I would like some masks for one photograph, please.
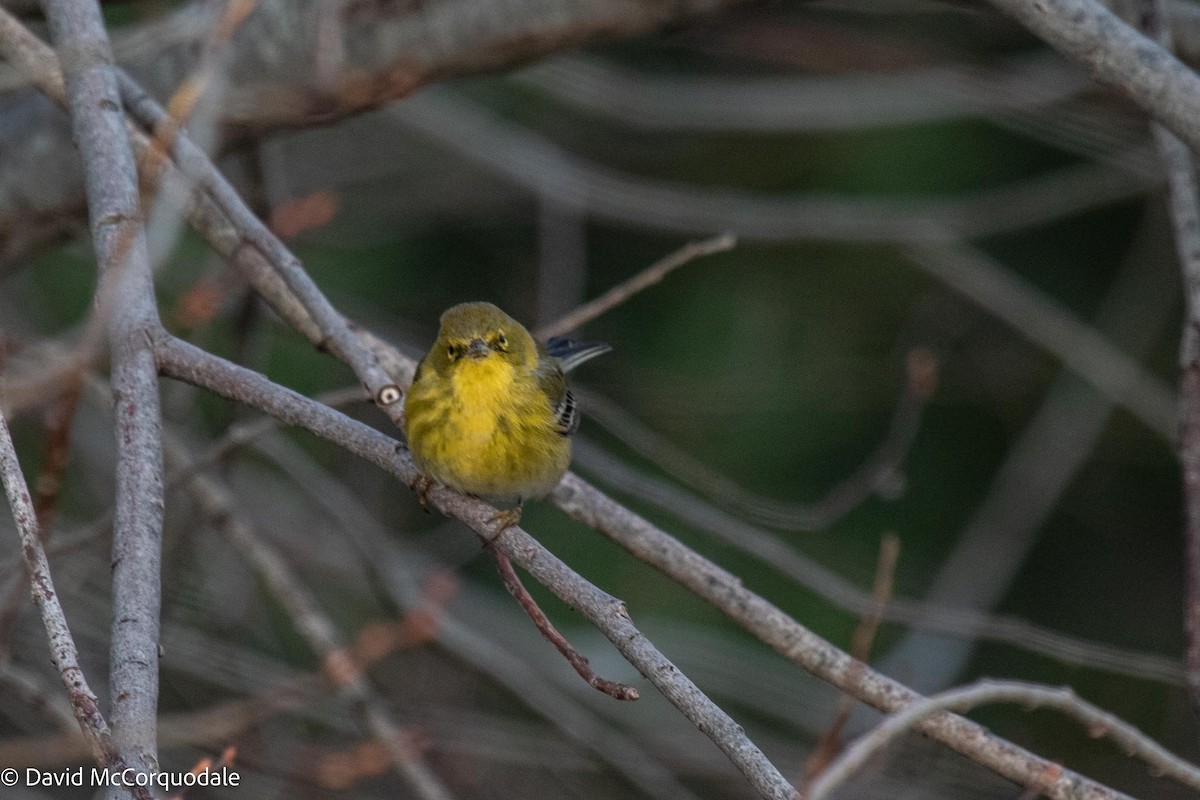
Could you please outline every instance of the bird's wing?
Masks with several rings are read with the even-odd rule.
[[[556,430],[563,436],[569,436],[578,429],[580,421],[579,411],[574,398],[566,382],[562,369],[553,360],[543,359],[538,368],[537,377],[539,386],[549,401],[554,414]]]
[[[560,366],[563,372],[568,372],[583,363],[595,357],[611,351],[612,347],[606,343],[595,341],[578,341],[562,337],[550,337],[546,342],[545,347],[547,354],[558,360]]]

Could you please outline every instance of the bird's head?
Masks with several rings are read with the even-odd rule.
[[[538,359],[537,347],[531,335],[522,325],[493,304],[484,302],[469,302],[453,306],[442,314],[438,336],[429,357],[441,373],[457,365],[487,362],[497,358],[514,366],[535,367]]]

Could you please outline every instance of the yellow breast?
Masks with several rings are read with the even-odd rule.
[[[570,440],[556,431],[551,403],[531,373],[516,368],[500,357],[494,356],[457,363],[447,376],[432,370],[424,371],[412,387],[406,402],[408,437],[413,459],[424,474],[456,490],[495,500],[516,500],[543,495],[553,489],[569,464]]]

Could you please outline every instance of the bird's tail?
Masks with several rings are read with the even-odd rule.
[[[577,341],[562,337],[550,337],[546,343],[547,353],[558,360],[563,371],[568,372],[588,360],[613,350],[611,346],[606,343],[595,341]]]

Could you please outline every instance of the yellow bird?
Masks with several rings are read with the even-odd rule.
[[[437,339],[418,367],[405,403],[407,437],[414,463],[426,478],[494,503],[517,506],[494,516],[504,529],[518,523],[523,501],[543,496],[553,490],[569,466],[571,450],[570,437],[579,426],[579,413],[564,373],[587,360],[611,350],[608,344],[552,338],[544,345],[534,339],[525,327],[491,303],[472,302],[455,305],[442,314]],[[426,483],[417,485],[423,500],[430,484]]]

